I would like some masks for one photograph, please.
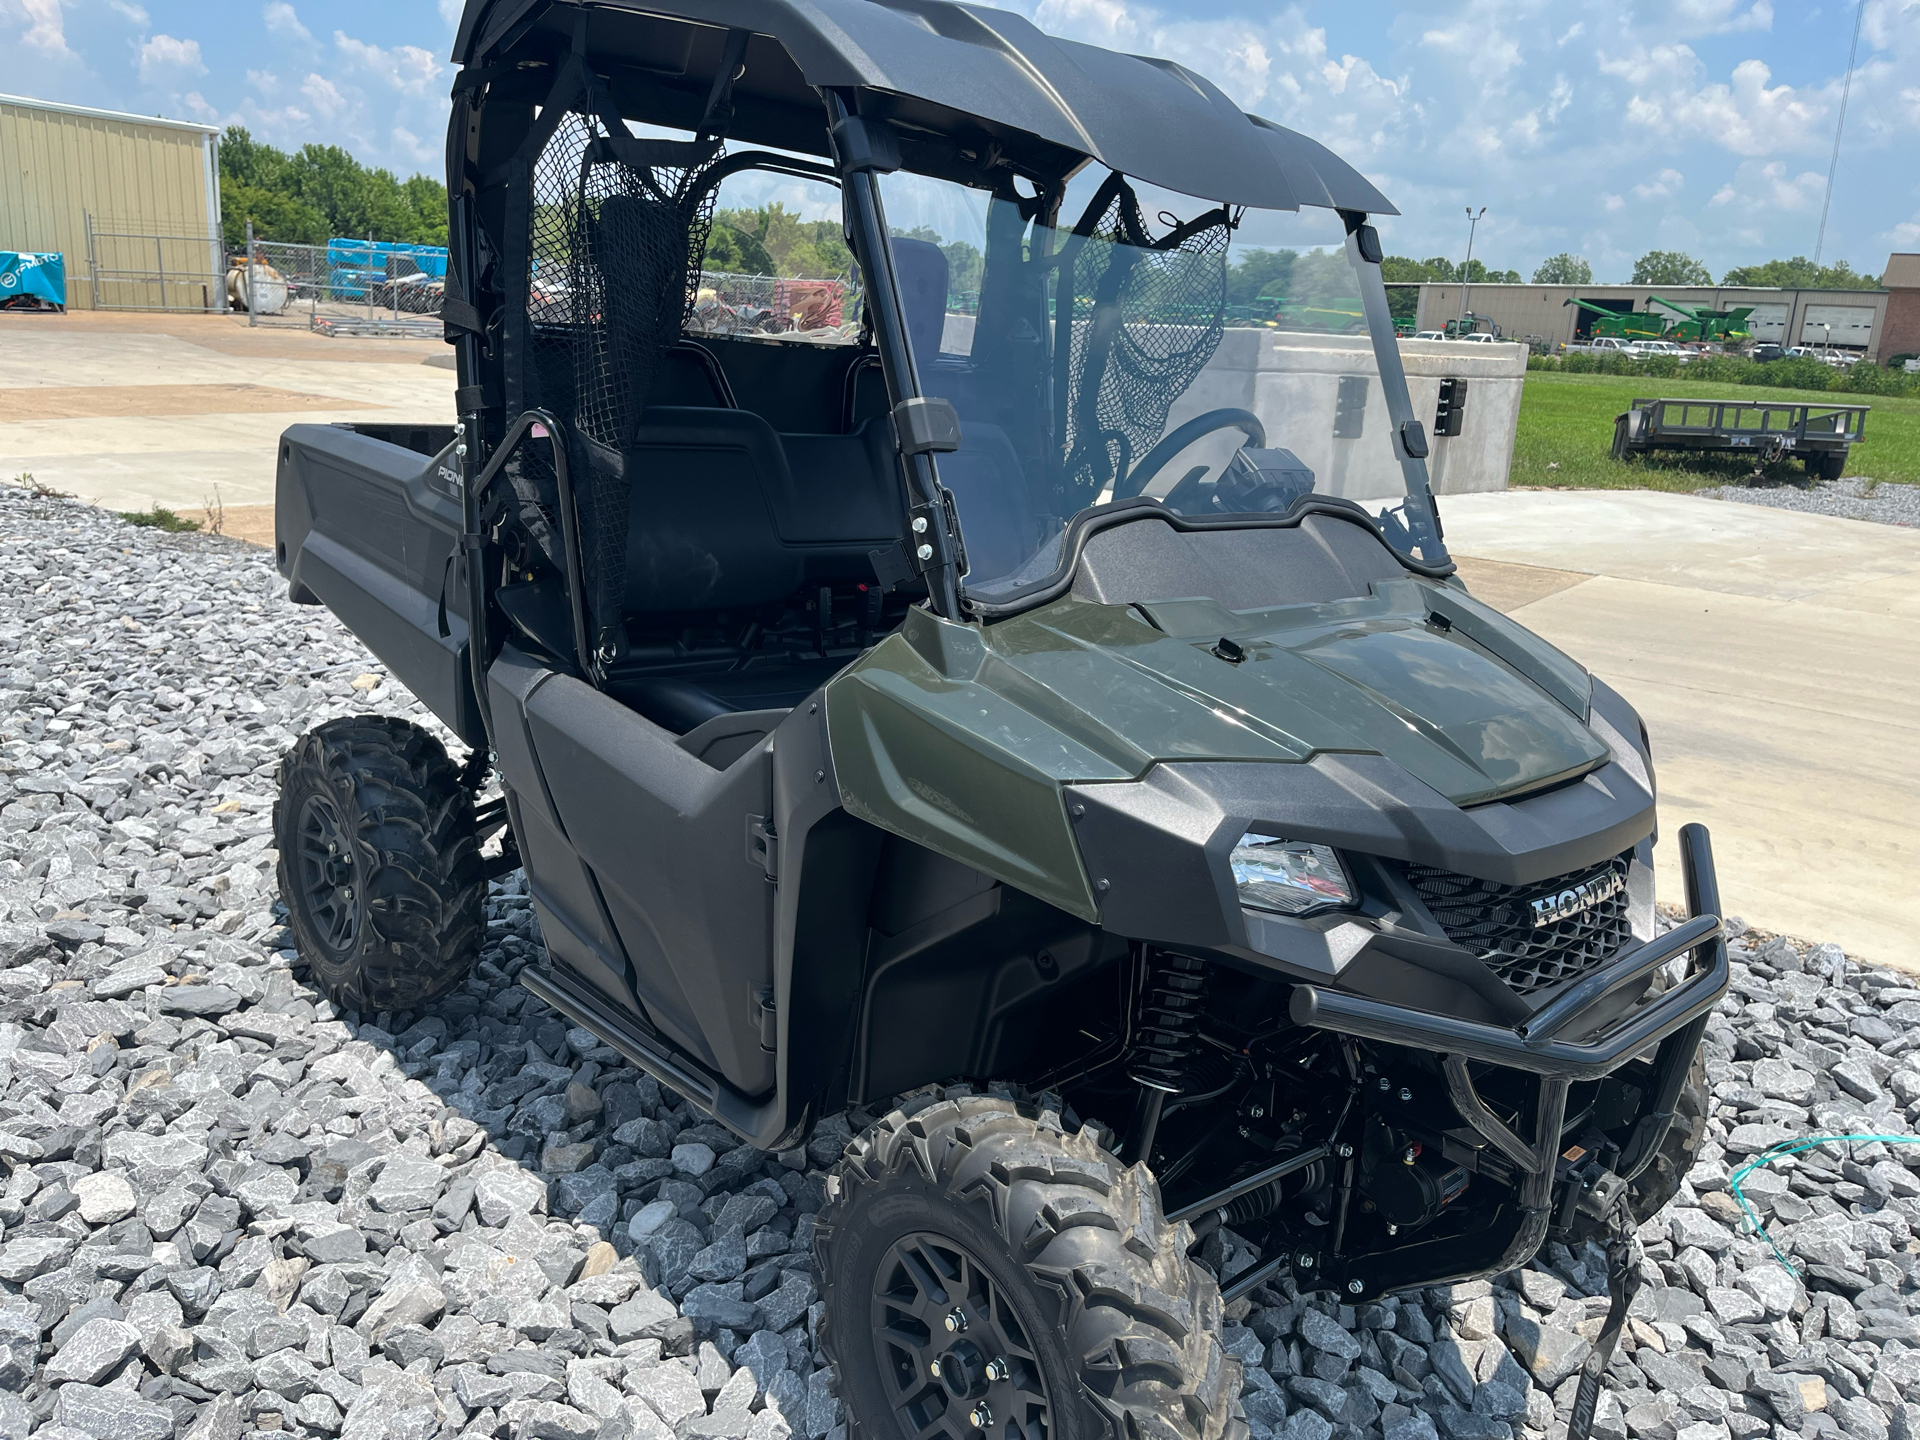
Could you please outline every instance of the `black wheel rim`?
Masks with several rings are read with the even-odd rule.
[[[905,1438],[950,1436],[955,1440],[1047,1440],[1050,1410],[1039,1359],[1003,1288],[965,1248],[946,1236],[918,1232],[896,1241],[877,1270],[871,1304],[872,1332],[883,1386]]]
[[[300,896],[319,939],[333,952],[343,954],[352,951],[358,932],[359,898],[351,841],[337,805],[331,797],[317,793],[308,795],[301,805],[297,833]]]

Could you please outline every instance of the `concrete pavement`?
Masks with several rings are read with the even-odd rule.
[[[0,480],[30,474],[42,484],[118,510],[146,509],[157,504],[196,518],[215,500],[229,511],[229,530],[248,534],[261,529],[255,507],[272,505],[277,436],[289,424],[341,420],[443,419],[452,415],[453,372],[426,362],[450,353],[437,341],[334,339],[297,330],[249,329],[244,317],[131,315],[108,312],[74,312],[61,316],[0,313]]]
[[[1653,739],[1663,838],[1692,820],[1712,830],[1725,907],[1759,928],[1841,945],[1856,957],[1920,972],[1920,556],[1920,531],[1656,492],[1567,490],[1451,496],[1442,499],[1447,537],[1470,587],[1609,681],[1640,709]],[[1674,845],[1658,848],[1661,898],[1682,898]]]

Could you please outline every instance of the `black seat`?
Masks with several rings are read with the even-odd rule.
[[[904,529],[902,500],[886,419],[871,420],[853,435],[778,435],[764,418],[750,411],[700,406],[660,406],[647,409],[632,445],[622,452],[628,500],[625,613],[648,624],[779,607],[803,589],[863,583],[873,578],[871,550],[897,541]],[[629,672],[611,679],[609,690],[640,713],[679,734],[724,713],[792,706],[837,672],[844,660],[749,655],[739,668],[662,675]]]
[[[845,658],[804,658],[752,665],[744,669],[665,676],[618,679],[608,686],[611,694],[648,719],[679,735],[719,716],[750,711],[790,709],[828,681],[848,663]]]

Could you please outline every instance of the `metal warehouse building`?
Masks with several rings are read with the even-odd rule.
[[[216,127],[0,95],[0,250],[63,253],[69,307],[216,311],[224,308],[225,270],[220,227]]]
[[[1466,287],[1465,308],[1496,323],[1504,337],[1517,340],[1538,336],[1551,347],[1586,339],[1596,318],[1592,312],[1566,303],[1572,297],[1617,312],[1650,312],[1677,321],[1683,317],[1649,301],[1654,294],[1691,308],[1726,309],[1752,305],[1746,327],[1755,339],[1790,345],[1831,345],[1859,352],[1877,361],[1890,297],[1885,290],[1796,290],[1723,286],[1549,285],[1478,284]],[[1418,328],[1438,330],[1462,313],[1462,286],[1430,283],[1419,285]]]

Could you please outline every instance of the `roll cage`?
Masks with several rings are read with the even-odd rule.
[[[877,177],[900,169],[1021,198],[1022,209],[1056,214],[1068,177],[1092,161],[1128,176],[1232,206],[1337,208],[1361,257],[1378,256],[1367,212],[1394,212],[1372,186],[1318,144],[1237,110],[1216,88],[1182,68],[1046,37],[1015,15],[948,4],[841,0],[804,9],[780,3],[569,4],[542,0],[475,0],[461,22],[448,152],[452,258],[444,317],[459,357],[463,452],[478,530],[498,536],[500,498],[481,494],[481,476],[515,428],[521,453],[505,467],[531,531],[566,581],[568,652],[579,672],[603,685],[628,657],[625,610],[636,600],[627,570],[629,488],[617,453],[638,424],[664,353],[682,344],[679,298],[695,282],[714,190],[725,178],[751,168],[827,181],[842,189],[844,234],[865,284],[861,342],[840,376],[842,430],[882,410],[899,489],[886,535],[845,536],[862,558],[803,583],[877,580],[951,618],[1015,614],[1058,587],[1058,575],[1041,577],[1023,595],[969,605],[964,594],[964,538],[938,469],[958,430],[950,408],[928,393],[912,352]],[[1380,322],[1376,347],[1410,490],[1425,491],[1424,441],[1412,416],[1389,321]],[[543,287],[535,276],[554,259],[552,184],[579,174],[569,285]],[[575,355],[573,385],[551,383],[552,291],[564,293],[568,325],[603,332],[573,346],[601,352],[588,364]],[[1367,266],[1369,320],[1387,315],[1376,266]],[[480,636],[492,603],[484,584],[470,587]],[[682,131],[683,141],[636,137],[632,124]],[[724,152],[728,140],[777,145],[784,152]],[[642,258],[619,272],[605,258],[623,246]],[[585,138],[550,165],[569,126]],[[535,410],[545,423],[514,425]]]

